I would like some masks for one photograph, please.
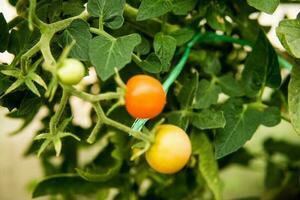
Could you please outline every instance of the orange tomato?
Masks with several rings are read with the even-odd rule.
[[[146,153],[146,159],[149,165],[155,170],[161,173],[170,174],[175,173],[182,169],[187,163],[191,155],[191,143],[189,138],[185,131],[178,127],[174,125],[165,124],[165,125],[159,125],[155,134],[155,140],[151,147]]]
[[[136,75],[129,79],[126,85],[125,104],[126,109],[128,113],[132,116],[136,118],[153,118],[160,114],[162,111],[166,102],[166,94],[163,88],[161,83],[156,79],[150,76],[146,75]]]

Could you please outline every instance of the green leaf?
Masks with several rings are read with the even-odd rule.
[[[7,50],[7,48],[9,40],[9,30],[5,19],[2,13],[0,13],[0,52],[3,52]]]
[[[102,20],[107,27],[114,29],[120,28],[122,25],[124,20],[123,17],[123,11],[125,4],[125,0],[89,0],[87,5],[87,9],[90,15],[101,18],[99,19]]]
[[[119,134],[115,134],[115,135],[111,137],[111,141],[109,145],[99,154],[92,165],[86,167],[86,169],[84,170],[77,168],[76,170],[79,175],[83,178],[89,181],[96,182],[104,182],[109,180],[115,176],[119,171],[122,165],[125,154],[126,154],[130,151],[126,147],[128,138],[124,135]]]
[[[160,16],[172,10],[173,6],[172,0],[142,0],[138,10],[137,19],[139,21],[145,20],[151,18]]]
[[[195,97],[197,89],[199,84],[198,83],[199,75],[196,71],[195,73],[191,74],[191,76],[184,75],[183,80],[179,82],[182,86],[180,89],[178,96],[178,100],[182,109],[185,109],[190,108],[193,101]]]
[[[40,97],[41,96],[38,90],[35,85],[31,79],[25,79],[25,83],[28,88],[35,94]]]
[[[274,126],[280,122],[281,118],[280,112],[278,108],[266,107],[266,108],[258,106],[255,104],[243,104],[242,100],[231,99],[223,106],[223,110],[226,121],[225,129],[219,129],[215,137],[215,144],[216,156],[218,159],[227,155],[237,150],[241,147],[250,139],[257,129],[260,124],[268,126]]]
[[[63,132],[72,120],[74,118],[72,116],[67,118],[66,118],[62,121],[58,127],[58,130],[62,132],[62,130]]]
[[[123,36],[116,39],[112,38],[108,38],[104,36],[98,36],[89,41],[89,56],[92,63],[95,66],[97,73],[102,80],[106,80],[115,73],[115,68],[122,69],[125,65],[131,61],[131,56],[135,46],[137,46],[141,41],[141,37],[137,34],[132,34]]]
[[[21,103],[18,109],[14,110],[14,111],[9,113],[8,116],[14,118],[24,118],[29,117],[32,113],[33,117],[32,115],[33,118],[38,111],[42,105],[41,99],[35,96],[31,97],[28,95],[23,98]]]
[[[280,0],[247,0],[247,3],[251,6],[261,11],[265,12],[269,14],[271,14],[275,11],[278,6],[280,2]]]
[[[300,16],[298,13],[297,19],[285,19],[280,22],[278,27],[276,29],[276,33],[281,43],[288,52],[292,55],[297,58],[300,58],[300,22]]]
[[[141,55],[145,55],[149,53],[150,51],[150,47],[151,49],[149,41],[143,37],[141,37],[141,43],[135,47],[134,51]]]
[[[46,90],[47,90],[47,86],[43,79],[37,74],[35,73],[30,73],[29,76],[32,80],[41,86]]]
[[[15,77],[15,78],[19,78],[21,74],[21,71],[20,70],[12,69],[10,70],[1,70],[0,72],[5,75]]]
[[[168,123],[173,124],[177,126],[178,126],[184,130],[187,130],[190,120],[190,118],[187,114],[185,110],[181,111],[174,111],[167,114],[167,119]]]
[[[173,10],[174,14],[179,15],[186,15],[189,11],[193,10],[197,2],[197,0],[173,0]]]
[[[62,9],[64,16],[74,16],[78,15],[83,12],[85,8],[83,2],[79,0],[77,1],[75,1],[63,2],[62,7]]]
[[[173,37],[166,35],[165,35],[162,33],[157,33],[154,38],[154,49],[156,54],[159,58],[161,62],[162,66],[162,71],[167,71],[170,65],[176,49],[176,41]]]
[[[92,194],[103,188],[107,188],[119,185],[121,181],[120,179],[113,181],[115,182],[95,183],[86,181],[76,174],[55,174],[57,175],[50,176],[46,178],[37,184],[32,194],[32,197],[35,198],[47,195],[54,195],[63,194],[68,195],[81,194],[85,194],[87,195]]]
[[[200,62],[201,66],[203,69],[205,73],[212,75],[216,75],[220,73],[222,67],[219,59],[217,54],[215,53],[206,53],[205,59],[204,60]]]
[[[280,86],[281,82],[280,67],[279,69],[278,57],[274,49],[268,40],[263,31],[260,31],[258,35],[257,39],[252,51],[248,56],[245,63],[245,67],[242,74],[242,80],[245,85],[245,89],[248,96],[255,96],[262,87],[267,86],[273,88],[277,88]]]
[[[194,154],[199,154],[199,170],[204,178],[208,186],[213,193],[216,200],[220,200],[221,198],[221,182],[219,176],[218,167],[217,162],[214,156],[213,146],[207,136],[203,133],[197,133],[194,131],[191,136],[193,143],[193,150]]]
[[[8,76],[4,76],[4,75],[0,73],[0,95],[7,90],[7,89],[12,83],[12,82],[9,78]]]
[[[218,83],[221,87],[223,92],[228,95],[231,96],[243,96],[244,94],[244,92],[241,83],[235,78],[234,77],[232,73],[228,73],[218,78]]]
[[[8,46],[7,50],[11,53],[17,56],[17,55],[20,56],[25,52],[32,47],[39,41],[40,37],[40,32],[37,28],[32,31],[29,30],[27,21],[25,20],[18,24],[18,29],[12,29],[10,33],[10,37]]]
[[[16,89],[24,83],[24,80],[22,79],[17,79],[16,81],[7,88],[2,96],[0,96],[0,99],[4,96],[10,93]]]
[[[48,138],[49,137],[49,133],[42,133],[37,135],[36,135],[33,140],[43,140]]]
[[[190,40],[191,40],[194,35],[194,31],[192,29],[186,28],[182,28],[173,32],[169,33],[169,35],[176,39],[177,43],[177,46],[180,46],[184,44]]]
[[[70,25],[64,32],[62,36],[63,44],[65,46],[71,44],[73,40],[77,43],[73,46],[69,54],[70,57],[75,58],[86,61],[90,59],[89,58],[88,44],[92,37],[92,36],[89,30],[89,24],[81,19],[78,19],[73,21]]]
[[[142,0],[138,11],[137,20],[140,21],[155,17],[157,17],[165,14],[168,12],[172,11],[177,15],[184,15],[186,14],[194,8],[197,2],[197,0]]]
[[[25,95],[21,102],[20,106],[12,111],[7,115],[8,117],[13,118],[22,119],[22,125],[10,132],[10,135],[14,135],[19,133],[30,124],[40,109],[41,105],[42,107],[42,103],[41,99],[36,96],[34,96],[30,93],[29,93]]]
[[[224,128],[226,122],[222,111],[217,111],[209,109],[206,109],[196,113],[193,113],[192,118],[192,124],[199,129],[211,129],[220,128]]]
[[[51,142],[52,141],[47,138],[50,136],[47,136],[45,140],[44,140],[42,144],[39,148],[38,151],[37,156],[40,157],[41,155],[45,150]]]
[[[162,68],[162,66],[161,62],[159,58],[155,53],[152,53],[148,55],[147,58],[140,63],[138,64],[141,68],[150,73],[157,73],[161,72]]]
[[[68,132],[59,132],[58,136],[61,138],[67,137],[71,137],[77,140],[78,141],[82,140],[77,136],[72,133]]]
[[[299,94],[300,82],[300,69],[298,64],[292,68],[291,77],[288,88],[288,96],[289,114],[291,121],[291,123],[298,134],[300,134],[300,98]]]
[[[219,86],[212,82],[210,82],[205,79],[204,79],[200,81],[196,92],[196,96],[194,101],[193,103],[193,107],[197,109],[201,109],[210,107],[210,105],[218,103],[217,102],[219,93],[221,92],[221,88]]]

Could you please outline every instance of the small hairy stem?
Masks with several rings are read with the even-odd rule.
[[[133,53],[132,56],[132,58],[133,62],[137,64],[138,65],[140,65],[142,63],[142,59],[141,61],[140,57]]]
[[[68,86],[64,86],[65,90],[66,90],[73,95],[78,97],[86,101],[92,102],[96,102],[104,100],[119,99],[121,94],[117,92],[109,92],[101,94],[95,95],[80,91],[76,90],[74,87]]]
[[[100,30],[96,28],[92,28],[91,26],[90,31],[91,32],[97,34],[97,35],[101,35],[113,41],[117,39],[115,38],[114,37],[103,30]]]
[[[69,93],[65,90],[63,89],[62,97],[57,110],[52,118],[51,117],[50,124],[50,133],[54,134],[55,132],[56,134],[56,126],[59,122],[60,119],[62,115],[69,98]]]
[[[99,19],[99,30],[103,30],[103,24],[104,26],[103,20],[103,16],[100,16]]]
[[[52,72],[54,72],[56,62],[55,59],[52,54],[50,47],[50,41],[52,37],[52,33],[47,33],[49,34],[42,34],[40,41],[41,43],[40,49],[44,58],[47,69],[51,71]]]
[[[125,94],[126,89],[126,85],[121,78],[117,69],[116,67],[115,69],[115,73],[116,73],[114,77],[114,79],[117,84],[120,88]]]
[[[36,54],[39,51],[40,47],[40,41],[37,43],[30,49],[24,54],[21,57],[21,69],[23,74],[26,74],[28,70],[27,67],[29,58]]]
[[[257,101],[262,102],[262,99],[265,88],[265,86],[263,85],[257,97]]]
[[[79,19],[83,19],[87,18],[87,14],[84,12],[79,15],[65,19],[51,24],[48,24],[48,27],[52,29],[55,33],[62,30],[66,29],[74,20]]]
[[[87,142],[91,144],[95,142],[97,136],[99,131],[100,131],[101,128],[103,123],[99,120],[98,120],[95,126],[92,131],[87,140]]]
[[[35,14],[36,4],[36,0],[30,0],[30,4],[29,9],[28,19],[29,29],[32,31],[34,29],[33,24],[33,19]]]
[[[126,132],[130,135],[131,135],[136,138],[142,140],[146,142],[151,142],[151,138],[141,132],[132,130],[131,128],[118,122],[111,119],[107,117],[106,116],[99,102],[95,103],[94,102],[93,106],[95,110],[100,121],[107,125],[114,127],[124,132]]]

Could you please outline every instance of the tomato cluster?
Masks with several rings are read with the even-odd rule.
[[[156,129],[154,142],[150,148],[146,153],[146,159],[149,165],[155,170],[161,173],[171,174],[177,172],[183,168],[189,160],[191,153],[191,143],[187,134],[180,128],[174,125],[164,124],[166,125],[161,125]],[[135,118],[145,118],[150,119],[159,115],[162,111],[166,103],[166,94],[162,85],[157,79],[147,75],[136,75],[129,79],[126,85],[125,104],[126,109],[131,116]],[[72,85],[79,83],[84,76],[85,70],[83,65],[79,60],[69,58],[64,60],[57,70],[57,74],[59,79],[63,84]]]
[[[172,125],[168,125],[161,125],[156,129],[154,142],[150,148],[146,153],[146,159],[149,165],[155,170],[159,172],[168,174],[175,173],[182,169],[185,166],[189,159],[191,154],[191,143],[187,134],[179,127]],[[136,75],[129,79],[126,85],[125,105],[127,110],[130,115],[136,118],[153,118],[161,113],[166,103],[166,94],[161,83],[153,77],[145,75]]]

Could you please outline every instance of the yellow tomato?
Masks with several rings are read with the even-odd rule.
[[[185,131],[178,127],[173,125],[166,124],[164,125],[160,125],[157,129],[155,136],[155,140],[151,147],[146,153],[146,159],[149,165],[155,170],[161,173],[171,174],[177,172],[183,168],[187,163],[191,155],[191,143],[189,138]]]

